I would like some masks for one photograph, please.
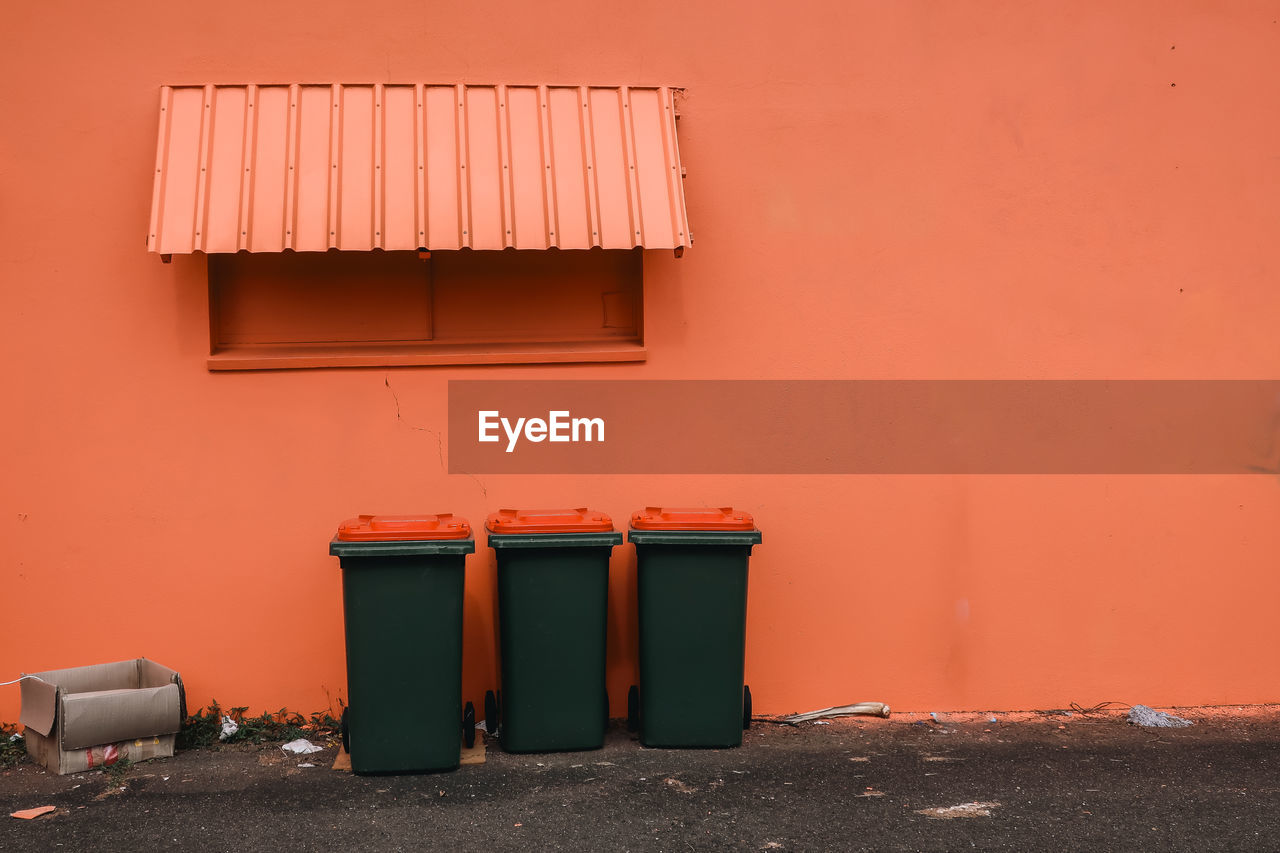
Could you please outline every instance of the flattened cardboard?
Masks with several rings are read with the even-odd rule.
[[[460,750],[460,766],[486,764],[486,746],[484,737],[478,734],[473,747],[468,749],[464,744]],[[350,754],[344,749],[340,748],[335,758],[332,770],[336,771],[351,772],[352,768]]]
[[[486,746],[484,736],[477,734],[473,748],[467,748],[464,744],[461,750],[460,757],[460,765],[476,765],[486,763]]]
[[[21,722],[27,727],[27,748],[33,759],[61,775],[111,764],[125,756],[134,761],[173,755],[174,741],[184,714],[181,676],[175,671],[145,658],[104,664],[43,672],[21,682],[22,700]]]

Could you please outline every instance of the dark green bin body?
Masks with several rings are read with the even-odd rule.
[[[761,531],[697,531],[639,530],[631,528],[627,539],[636,545],[639,622],[640,703],[639,714],[641,744],[652,747],[731,747],[741,745],[744,716],[743,700],[748,564],[752,546],[762,541]]]
[[[489,534],[488,541],[497,558],[502,693],[500,736],[503,749],[510,752],[542,752],[597,749],[603,746],[608,711],[606,681],[606,630],[609,558],[612,548],[623,540],[621,533],[565,533]]]
[[[333,539],[329,554],[340,557],[342,571],[349,710],[347,720],[352,770],[362,774],[388,774],[452,770],[458,768],[462,738],[461,667],[465,555],[474,552],[474,539],[411,541],[345,541]]]

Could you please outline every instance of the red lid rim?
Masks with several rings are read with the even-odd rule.
[[[469,522],[464,518],[448,513],[433,514],[399,515],[362,515],[346,520],[339,525],[335,538],[341,541],[384,541],[388,542],[413,541],[457,540],[470,538],[472,534]]]
[[[487,532],[498,535],[572,533],[592,533],[613,532],[613,520],[606,514],[583,507],[570,509],[503,509],[489,515],[485,525]]]
[[[675,531],[723,531],[744,532],[755,530],[754,520],[751,514],[729,507],[710,508],[706,507],[650,507],[632,514],[630,524],[634,530]]]

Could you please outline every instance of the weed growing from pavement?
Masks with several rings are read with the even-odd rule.
[[[26,747],[24,738],[11,739],[16,732],[16,728],[0,723],[0,769],[8,769],[20,763],[26,755]]]
[[[124,779],[134,764],[128,757],[121,758],[111,765],[103,768],[102,772],[108,779],[111,787],[120,787],[123,783]]]
[[[323,739],[338,737],[340,722],[327,711],[311,713],[308,718],[297,712],[291,712],[284,708],[256,716],[246,716],[247,706],[222,709],[215,699],[208,707],[188,716],[178,734],[176,743],[177,749],[210,749],[222,744],[245,743],[258,744],[271,741],[285,742],[300,738]],[[237,732],[221,740],[223,715],[230,717],[238,726]]]

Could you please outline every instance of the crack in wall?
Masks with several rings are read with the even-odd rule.
[[[443,450],[443,437],[441,431],[435,430],[408,422],[403,417],[399,398],[397,393],[390,383],[389,375],[384,375],[384,385],[392,396],[395,407],[395,417],[398,424],[413,430],[427,433],[435,438],[437,447],[437,454],[440,467],[447,475],[451,473],[448,469]],[[457,472],[472,480],[479,486],[483,499],[488,497],[487,489],[482,481],[476,476],[468,472]]]

